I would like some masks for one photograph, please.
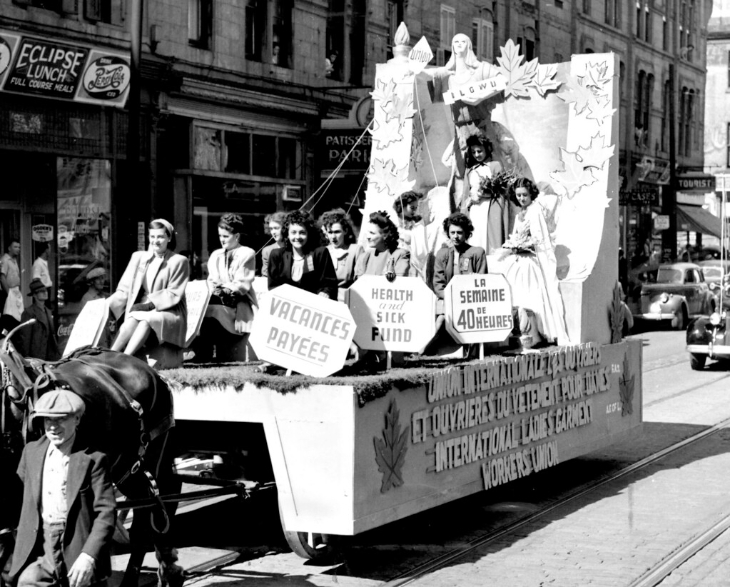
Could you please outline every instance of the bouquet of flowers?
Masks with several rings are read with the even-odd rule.
[[[505,171],[501,171],[489,177],[484,177],[481,181],[479,187],[479,194],[480,198],[488,198],[493,199],[506,195],[511,185],[516,178],[512,173]]]
[[[529,227],[525,226],[524,230],[514,232],[505,242],[502,246],[505,249],[509,250],[514,253],[535,253],[535,245],[530,232]]]

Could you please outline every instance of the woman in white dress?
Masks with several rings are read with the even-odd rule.
[[[563,300],[559,288],[554,247],[542,207],[534,202],[540,193],[533,182],[523,177],[517,179],[510,189],[520,208],[512,233],[504,245],[500,257],[509,257],[505,275],[511,288],[513,305],[519,308],[523,347],[530,348],[543,339],[563,345],[569,343],[568,339]]]

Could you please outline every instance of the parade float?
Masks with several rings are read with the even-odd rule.
[[[540,189],[539,201],[554,230],[556,275],[565,310],[566,341],[527,352],[505,350],[470,361],[436,358],[406,361],[402,366],[373,374],[342,369],[351,343],[374,351],[420,353],[434,336],[435,295],[421,278],[362,277],[348,292],[348,306],[284,286],[262,296],[250,341],[259,358],[288,370],[274,376],[243,366],[181,368],[163,372],[176,383],[175,416],[181,441],[204,451],[229,453],[188,468],[188,479],[206,483],[233,481],[276,482],[281,519],[291,547],[304,558],[326,553],[333,535],[351,536],[462,497],[515,481],[617,441],[642,426],[641,341],[621,339],[621,302],[617,287],[618,213],[618,58],[612,54],[574,55],[569,62],[548,64],[525,60],[509,40],[494,65],[471,63],[472,79],[460,80],[446,68],[426,68],[433,56],[425,37],[411,49],[404,25],[400,26],[392,60],[377,67],[373,92],[374,118],[370,128],[372,148],[364,215],[376,210],[393,210],[393,200],[406,189],[424,193],[424,221],[412,243],[412,256],[426,268],[428,259],[443,242],[442,220],[451,213],[464,173],[464,142],[476,130],[489,136],[505,169],[533,180]],[[446,328],[460,344],[507,342],[513,327],[511,291],[494,258],[487,275],[454,278],[446,295]],[[246,459],[258,454],[258,467],[247,466]]]

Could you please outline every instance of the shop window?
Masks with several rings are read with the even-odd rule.
[[[448,62],[451,56],[451,47],[453,38],[456,34],[455,9],[450,6],[441,4],[440,9],[440,23],[439,46],[437,50],[437,65],[442,66]]]
[[[221,150],[221,131],[204,127],[196,126],[194,140],[194,168],[201,170],[222,171]]]
[[[253,174],[262,176],[277,177],[277,160],[276,156],[271,156],[276,154],[276,137],[273,136],[253,134],[252,159],[252,164]]]
[[[267,18],[267,4],[266,0],[246,0],[245,9],[245,41],[244,46],[246,59],[254,61],[262,61],[262,48],[264,44]]]
[[[271,52],[271,62],[275,65],[282,67],[290,68],[292,65],[291,61],[293,52],[292,49],[293,37],[292,20],[293,0],[276,0],[273,5],[272,43]]]
[[[225,132],[226,160],[224,168],[226,172],[251,175],[251,159],[250,134],[227,131]]]
[[[188,0],[188,36],[190,45],[196,47],[203,49],[210,49],[210,44],[212,33],[212,0]]]
[[[472,21],[472,44],[475,52],[480,59],[490,62],[493,61],[494,27],[491,17],[487,19],[483,18],[477,18]]]
[[[31,113],[10,111],[9,116],[10,128],[11,132],[31,134],[40,134],[44,131],[43,119],[42,115]]]
[[[56,233],[58,274],[57,285],[59,340],[60,346],[64,346],[74,323],[84,304],[91,296],[85,296],[91,287],[84,276],[96,268],[104,269],[106,278],[102,295],[109,295],[111,268],[110,264],[112,235],[111,178],[111,164],[109,160],[65,157],[58,157],[56,166],[57,186],[57,229]]]

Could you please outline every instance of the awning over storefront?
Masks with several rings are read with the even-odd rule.
[[[677,231],[685,231],[696,232],[721,238],[721,220],[706,210],[700,207],[677,205]]]

